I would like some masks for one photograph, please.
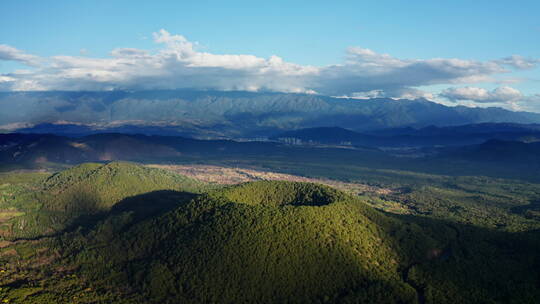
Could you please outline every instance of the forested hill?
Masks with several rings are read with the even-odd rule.
[[[18,208],[24,213],[3,224],[3,232],[10,223],[14,229],[32,226],[35,233],[32,239],[4,239],[0,253],[2,268],[0,298],[11,303],[266,303],[496,303],[534,303],[540,296],[539,281],[538,232],[509,233],[451,221],[385,213],[369,207],[365,197],[347,194],[326,186],[308,183],[273,181],[261,181],[217,189],[174,174],[123,163],[86,164],[52,175],[39,182],[41,188],[38,197],[27,191],[20,195],[7,195],[3,204]],[[12,191],[26,187],[10,177]],[[77,195],[81,188],[95,193],[90,202],[87,195]],[[48,228],[57,224],[60,233],[51,234]],[[59,219],[64,218],[69,226],[59,227]]]
[[[93,215],[108,212],[112,209],[121,210],[127,206],[126,199],[130,202],[129,210],[140,216],[147,216],[161,212],[169,206],[175,207],[175,200],[212,188],[196,180],[164,170],[144,167],[130,163],[114,162],[109,164],[86,163],[51,175],[39,182],[19,188],[8,183],[2,185],[0,196],[0,210],[15,212],[16,216],[8,221],[5,216],[0,223],[0,238],[14,239],[19,238],[37,238],[60,232],[72,225],[78,226],[92,220]],[[149,193],[157,193],[152,202],[133,199],[134,196],[145,195]],[[5,173],[2,177],[10,175]],[[170,193],[174,190],[174,195]]]
[[[80,130],[88,132],[96,128],[105,128],[110,131],[123,125],[162,127],[168,132],[176,132],[175,135],[222,136],[246,136],[273,135],[276,131],[312,127],[335,126],[357,130],[366,130],[407,126],[423,127],[431,125],[442,126],[489,122],[540,123],[540,114],[508,111],[498,108],[487,108],[449,107],[423,99],[411,100],[375,99],[363,100],[338,98],[316,95],[273,93],[198,91],[173,90],[171,91],[144,91],[134,92],[122,91],[100,92],[8,92],[0,93],[0,126],[14,128],[43,123],[61,121],[74,123]]]

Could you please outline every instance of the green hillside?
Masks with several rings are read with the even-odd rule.
[[[197,193],[209,187],[202,183],[186,177],[163,170],[144,167],[129,163],[113,162],[108,164],[86,163],[52,175],[42,181],[33,185],[33,191],[26,191],[17,199],[22,202],[15,209],[24,214],[15,218],[4,225],[4,235],[13,238],[33,238],[45,234],[50,234],[63,230],[77,219],[77,224],[99,218],[100,214],[108,211],[116,204],[131,197],[153,191],[164,190],[183,191],[189,193]],[[9,200],[7,204],[13,203]]]
[[[326,186],[307,183],[275,181],[259,181],[218,189],[169,172],[126,163],[86,164],[46,177],[13,177],[9,180],[15,186],[20,179],[40,188],[35,197],[38,208],[14,219],[17,227],[23,219],[48,218],[50,222],[35,220],[35,230],[24,228],[20,233],[33,233],[34,240],[0,241],[0,300],[9,303],[343,303],[535,303],[540,295],[540,237],[538,231],[514,232],[498,231],[441,219],[384,213],[368,206],[366,198],[350,195]],[[44,233],[43,229],[53,222],[57,224],[57,233]],[[53,215],[65,220],[52,221]]]
[[[113,286],[108,292],[115,293],[129,285],[131,291],[150,303],[234,303],[289,302],[314,303],[454,303],[505,302],[515,298],[517,303],[531,303],[540,293],[538,286],[538,272],[531,270],[531,265],[538,265],[538,235],[497,233],[482,229],[417,218],[401,218],[385,215],[369,207],[361,200],[324,186],[286,182],[254,182],[203,195],[161,216],[133,225],[128,216],[118,216],[103,222],[95,231],[64,236],[60,244],[68,258],[63,263],[79,265],[81,274],[99,286]],[[510,248],[522,248],[518,253]]]
[[[202,188],[203,184],[195,180],[163,170],[145,167],[129,163],[113,162],[108,164],[86,163],[53,175],[43,182],[44,191],[51,195],[50,199],[45,202],[44,207],[49,210],[64,211],[76,211],[93,212],[109,210],[114,204],[127,197],[158,190],[177,190],[197,192]]]
[[[413,302],[416,296],[413,288],[401,281],[399,269],[401,258],[379,225],[391,226],[394,221],[342,193],[327,187],[308,184],[280,182],[258,182],[209,193],[198,197],[163,215],[133,225],[131,213],[118,214],[107,219],[90,232],[75,232],[60,238],[56,246],[64,252],[65,259],[61,263],[80,267],[79,273],[100,286],[114,286],[110,289],[117,292],[124,285],[128,285],[152,303],[205,302],[267,302],[297,300],[302,302],[321,301],[333,301],[358,298]]]

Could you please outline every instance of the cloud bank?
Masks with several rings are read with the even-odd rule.
[[[498,103],[510,101],[516,101],[522,98],[523,96],[520,91],[508,86],[502,86],[504,87],[499,87],[490,91],[482,88],[474,87],[450,88],[443,91],[440,95],[452,101],[458,101],[467,100],[482,103]]]
[[[536,112],[540,112],[540,94],[537,94],[526,96],[516,89],[508,86],[504,86],[489,90],[483,88],[466,86],[468,87],[447,88],[438,95],[452,102],[467,101],[482,104],[506,104],[510,109]]]
[[[41,57],[29,54],[8,45],[0,45],[0,60],[15,61],[26,64],[30,68],[0,75],[0,91],[50,90],[112,90],[177,89],[181,88],[200,89],[293,92],[355,97],[359,98],[378,97],[416,98],[420,97],[433,98],[432,94],[421,91],[418,87],[443,84],[452,85],[496,82],[494,78],[511,73],[515,70],[533,69],[540,63],[538,59],[521,57],[516,55],[490,61],[479,61],[450,58],[416,59],[400,59],[387,54],[381,54],[365,48],[354,47],[348,49],[343,63],[321,67],[295,64],[276,56],[265,58],[245,54],[215,54],[198,50],[196,44],[179,35],[171,34],[163,29],[153,34],[154,42],[162,47],[154,52],[132,48],[119,48],[111,50],[109,58],[94,58],[86,56],[63,56]],[[463,88],[446,89],[438,95],[452,101],[468,100],[481,103],[514,102],[525,97],[518,91],[509,87],[502,87],[492,91],[468,86]]]

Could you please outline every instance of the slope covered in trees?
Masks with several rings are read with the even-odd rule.
[[[538,296],[538,273],[530,269],[530,265],[538,265],[536,235],[496,233],[481,229],[425,219],[395,217],[383,214],[369,207],[361,200],[324,186],[287,182],[254,182],[224,189],[200,196],[159,217],[134,225],[124,216],[105,222],[96,231],[63,237],[62,243],[72,263],[82,266],[81,271],[91,279],[114,285],[119,281],[135,289],[142,298],[158,303],[190,302],[195,303],[218,302],[228,303],[249,302],[292,302],[443,303],[518,300],[526,303]],[[80,247],[65,244],[91,244]]]
[[[538,231],[511,233],[423,217],[388,214],[369,207],[364,198],[347,194],[326,186],[308,183],[273,181],[261,181],[215,189],[171,173],[124,163],[82,165],[35,182],[59,198],[46,208],[101,215],[92,222],[76,222],[78,227],[53,236],[27,241],[6,242],[0,250],[1,278],[0,300],[29,303],[213,303],[259,303],[264,302],[335,303],[534,303],[540,295],[540,260],[537,253],[540,248]],[[81,209],[74,193],[83,184],[98,195],[111,194]]]
[[[3,236],[11,238],[33,238],[46,234],[52,234],[66,228],[75,221],[81,221],[90,220],[109,210],[118,203],[137,195],[162,190],[170,190],[181,191],[187,194],[200,192],[208,187],[204,184],[195,180],[163,170],[144,167],[129,163],[113,162],[108,164],[86,163],[52,175],[33,184],[33,191],[23,191],[15,198],[9,198],[7,202],[23,214],[3,225]],[[149,206],[144,212],[150,212],[153,206]],[[13,203],[19,201],[18,205]]]

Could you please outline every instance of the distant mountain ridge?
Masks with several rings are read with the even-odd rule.
[[[155,91],[61,92],[56,91],[44,92],[0,92],[0,129],[21,129],[13,126],[17,124],[27,124],[32,125],[62,121],[91,129],[100,128],[107,131],[124,126],[137,126],[143,128],[152,127],[156,133],[160,129],[180,135],[205,137],[248,137],[273,135],[280,131],[303,128],[334,126],[359,131],[403,127],[452,126],[479,123],[540,123],[540,113],[514,112],[498,108],[470,108],[461,106],[449,107],[422,99],[411,100],[375,99],[362,100],[303,94],[170,90]]]
[[[73,164],[91,161],[136,160],[156,160],[177,159],[185,155],[226,155],[231,154],[236,155],[260,155],[266,152],[279,150],[277,143],[243,142],[238,142],[227,140],[199,140],[181,137],[133,135],[114,133],[108,133],[98,134],[77,138],[47,134],[25,134],[14,133],[10,134],[0,134],[0,164],[29,164],[58,163]]]
[[[412,128],[404,128],[370,131],[361,133],[338,127],[323,127],[299,129],[280,133],[269,138],[286,143],[299,144],[318,144],[341,145],[372,147],[418,147],[441,146],[458,146],[480,144],[489,140],[500,140],[526,142],[533,142],[540,141],[540,125],[534,124],[526,124],[484,123],[450,127],[442,127],[430,126],[418,129]]]
[[[515,141],[508,141],[493,139],[481,144],[463,147],[455,150],[450,150],[450,152],[442,154],[442,157],[446,156],[478,162],[490,162],[498,164],[503,163],[513,165],[518,162],[527,164],[531,168],[538,168],[540,163],[540,142],[527,143]]]
[[[458,145],[459,135],[450,140],[438,137],[388,136],[368,136],[360,134],[364,138],[373,139],[372,144],[380,143],[396,145],[377,148],[368,146],[367,141],[356,147],[338,147],[331,145],[292,145],[275,142],[240,142],[232,140],[200,140],[181,137],[119,134],[98,134],[81,137],[70,137],[45,134],[0,134],[0,171],[25,168],[32,169],[71,165],[90,161],[107,162],[117,160],[157,163],[191,162],[226,163],[228,167],[242,165],[270,168],[282,172],[317,177],[295,166],[309,166],[323,164],[327,166],[359,166],[363,168],[392,169],[450,175],[482,175],[540,182],[540,141],[528,141],[496,138],[485,140],[478,144]],[[401,140],[405,143],[433,145],[438,140],[445,141],[446,146],[419,146],[415,148],[399,146]],[[482,140],[474,136],[461,141]],[[359,134],[354,132],[345,130],[344,134]],[[520,136],[519,132],[512,136]]]

